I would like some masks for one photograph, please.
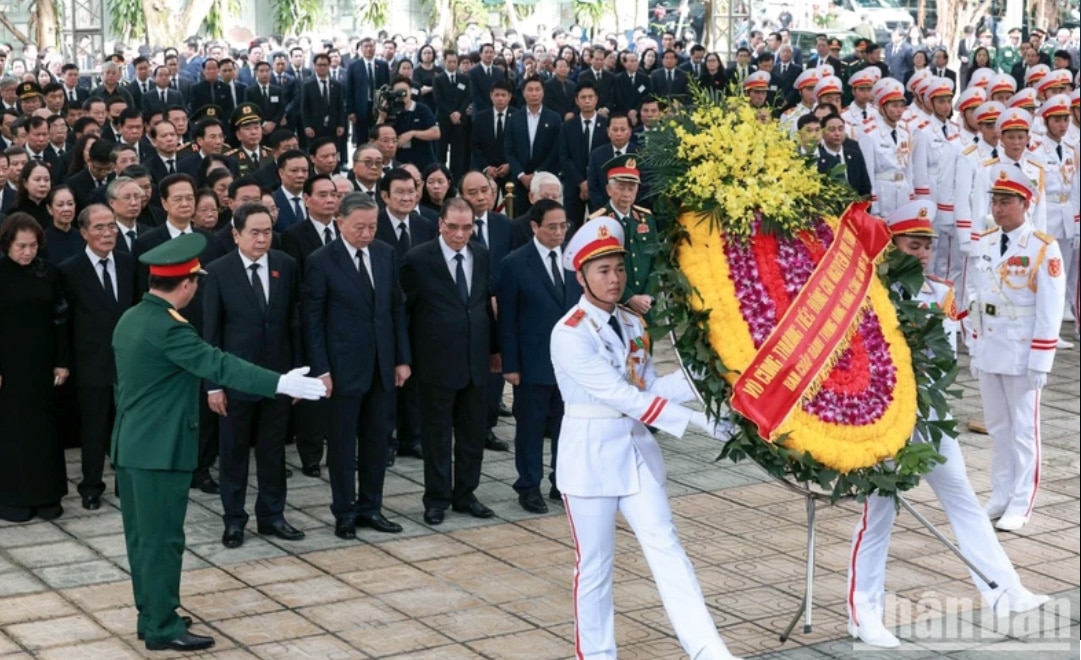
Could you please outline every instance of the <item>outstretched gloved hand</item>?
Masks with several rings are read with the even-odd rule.
[[[290,371],[280,376],[275,392],[299,399],[315,400],[326,396],[326,387],[320,379],[306,376],[310,368],[305,366]]]

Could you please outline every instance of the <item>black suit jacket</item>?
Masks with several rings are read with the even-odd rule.
[[[336,137],[336,128],[346,128],[347,124],[342,84],[328,78],[326,82],[328,87],[326,100],[322,97],[320,81],[316,78],[312,78],[305,82],[301,96],[301,106],[300,115],[301,127],[305,129],[309,128],[313,129],[317,137],[329,136]]]
[[[43,158],[45,162],[49,167],[53,183],[63,182],[67,177],[67,173],[70,156],[66,148],[62,156],[58,154],[51,144],[45,147],[43,154]]]
[[[409,214],[408,223],[408,230],[410,238],[409,249],[432,240],[438,235],[437,225],[415,211]],[[375,238],[393,247],[398,254],[399,260],[403,259],[408,250],[401,250],[398,246],[398,231],[396,225],[391,220],[385,208],[381,208],[378,215],[376,234]]]
[[[473,110],[474,114],[492,107],[490,96],[492,83],[506,79],[505,73],[501,67],[495,65],[491,66],[491,75],[487,75],[482,64],[475,64],[468,73],[470,82]]]
[[[500,265],[503,259],[510,251],[511,228],[509,218],[503,214],[492,211],[488,211],[486,217],[487,243],[484,247],[488,250],[490,262],[490,279],[493,292],[500,273]],[[472,242],[479,244],[479,240],[475,232]]]
[[[201,283],[203,310],[203,336],[209,344],[243,359],[273,371],[283,372],[300,365],[299,276],[295,261],[283,252],[271,249],[268,253],[267,272],[260,270],[259,274],[264,283],[269,283],[268,305],[265,314],[259,309],[249,271],[245,268],[239,252],[234,250],[206,266],[207,275]],[[227,398],[238,401],[258,401],[259,396],[226,388]],[[205,389],[209,391],[223,388],[215,383],[206,380]]]
[[[118,225],[119,231],[117,235],[115,251],[125,253],[131,255],[133,250],[129,249],[127,237],[124,234],[124,230]],[[135,232],[136,230],[136,242],[144,234],[153,228],[149,225],[136,221]]]
[[[124,312],[136,302],[136,262],[130,253],[115,251],[113,255],[116,272],[116,301],[111,300],[106,294],[100,280],[100,266],[93,262],[82,251],[59,265],[68,308],[74,376],[78,384],[93,387],[112,387],[116,379],[115,361],[112,346],[112,335],[116,324]]]
[[[473,254],[472,284],[467,302],[462,302],[454,279],[443,256],[439,239],[414,247],[407,255],[402,266],[401,282],[406,298],[406,309],[409,320],[409,335],[413,353],[414,376],[422,383],[440,387],[456,389],[487,383],[489,376],[489,356],[498,353],[498,340],[494,328],[494,313],[491,301],[488,251],[472,240],[467,247]]]
[[[224,117],[228,118],[232,111],[231,98],[225,85],[222,81],[218,80],[213,83],[204,80],[191,86],[188,102],[189,110],[193,113],[204,106],[212,104],[219,106],[224,112]]]
[[[379,378],[385,391],[393,392],[395,387],[394,369],[398,365],[407,365],[412,363],[402,291],[398,283],[399,269],[398,258],[393,248],[379,241],[372,241],[368,247],[373,285],[364,285],[363,277],[343,240],[339,238],[330,244],[313,252],[306,263],[303,286],[305,339],[313,376],[331,373],[335,394],[362,395],[370,389],[374,378]]]
[[[677,68],[673,70],[673,80],[670,84],[667,77],[667,70],[660,68],[652,72],[651,77],[653,93],[658,97],[669,99],[683,100],[688,97],[689,87],[688,76],[685,72]]]
[[[688,81],[697,80],[701,84],[708,75],[704,60],[698,64],[698,72],[695,74],[695,64],[689,60],[678,65],[677,68],[687,73]]]
[[[575,100],[577,91],[576,82],[568,78],[563,82],[554,76],[543,83],[544,91],[543,106],[557,113],[561,120],[569,113],[574,113],[577,109]]]
[[[374,82],[370,80],[367,71],[368,62],[361,58],[350,63],[345,75],[345,108],[347,114],[355,114],[359,120],[374,117],[377,113],[375,94],[380,87],[389,84],[390,76],[388,64],[384,61],[377,58],[372,63],[374,78]]]
[[[597,113],[594,117],[595,125],[592,132],[592,143],[586,144],[582,120],[579,114],[562,124],[559,144],[561,172],[565,193],[577,195],[577,186],[587,179],[587,171],[592,150],[610,142],[607,133],[608,120]]]
[[[531,148],[529,139],[528,124],[528,109],[512,115],[507,123],[504,141],[507,161],[510,165],[510,177],[515,180],[522,173],[531,174],[537,171],[558,172],[559,144],[560,128],[563,122],[556,113],[542,106],[539,121]]]
[[[167,225],[162,225],[147,232],[137,239],[135,253],[136,257],[171,239]],[[191,302],[182,312],[195,329],[201,332],[203,327],[203,321],[202,288],[200,288]],[[220,247],[209,233],[193,227],[192,232],[203,234],[207,240],[207,246],[199,257],[200,262],[204,267],[214,261],[220,254]],[[148,267],[142,264],[138,264],[136,270],[136,283],[137,291],[140,295],[148,290]]]
[[[140,108],[145,115],[163,111],[165,107],[175,105],[185,107],[185,98],[181,92],[172,88],[166,88],[166,102],[163,106],[160,95],[160,91],[155,84],[148,94],[142,95],[140,102],[141,104]]]
[[[433,97],[435,105],[435,113],[438,121],[447,121],[453,112],[461,112],[463,121],[471,100],[470,80],[467,74],[455,72],[455,84],[451,85],[448,73],[443,72],[435,76],[433,83]]]
[[[304,221],[289,226],[281,235],[282,249],[297,262],[299,271],[302,278],[305,271],[307,258],[316,250],[324,246],[324,237],[319,235],[311,222]]]
[[[84,168],[67,179],[66,183],[71,190],[75,199],[77,213],[93,202],[94,193],[97,188],[96,184],[88,168]],[[114,177],[114,174],[110,174],[107,181],[111,181]]]
[[[251,84],[244,89],[244,101],[257,105],[260,109],[261,115],[265,121],[270,121],[279,126],[284,115],[286,107],[284,92],[281,87],[271,84],[267,86],[267,95],[263,94],[262,86],[256,84]]]
[[[608,71],[602,71],[599,80],[596,76],[592,68],[587,68],[578,75],[577,83],[589,82],[593,83],[598,96],[598,103],[597,108],[612,108],[614,96],[614,87],[616,74]]]
[[[871,196],[872,187],[863,156],[858,143],[852,140],[846,139],[843,148],[845,171],[845,177],[849,185],[861,196]],[[817,149],[818,172],[829,174],[835,164],[820,144]]]
[[[616,79],[614,87],[614,110],[625,113],[633,110],[637,111],[644,99],[649,98],[652,94],[652,81],[649,75],[639,69],[633,76],[626,72],[619,74]]]
[[[507,162],[505,147],[505,140],[501,142],[496,140],[495,125],[495,113],[493,107],[475,114],[471,123],[471,169],[482,170],[488,166],[499,167]],[[508,106],[504,120],[504,135],[506,135],[507,128],[513,114]]]

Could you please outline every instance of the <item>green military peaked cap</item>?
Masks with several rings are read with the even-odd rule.
[[[262,118],[259,107],[252,103],[242,103],[233,111],[230,118],[230,122],[233,127],[238,127],[250,123],[262,123]]]
[[[183,277],[195,274],[204,274],[198,258],[207,245],[207,240],[204,235],[197,233],[189,233],[166,242],[139,256],[139,262],[150,266],[150,275],[162,277]]]

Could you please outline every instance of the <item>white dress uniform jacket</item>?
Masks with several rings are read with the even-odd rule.
[[[973,200],[979,200],[979,205],[974,201],[972,209],[972,227],[970,235],[973,241],[979,235],[994,227],[990,214],[990,191],[992,182],[990,177],[995,165],[1019,163],[1022,170],[1032,183],[1035,193],[1027,217],[1035,230],[1046,231],[1047,222],[1045,191],[1045,172],[1042,164],[1027,152],[1021,157],[1020,161],[1014,161],[1006,156],[1000,143],[998,150],[999,158],[992,158],[982,162],[977,170],[973,185]]]
[[[984,162],[995,158],[999,152],[998,148],[981,141],[963,149],[956,162],[954,181],[954,213],[957,235],[962,253],[966,255],[970,254],[974,234],[981,233],[973,231],[973,217],[978,214],[981,219],[979,223],[980,228],[987,226],[986,215],[990,212],[989,205],[990,196],[985,189],[975,189],[978,170]]]
[[[885,216],[912,200],[914,194],[911,152],[912,148],[912,138],[907,128],[899,121],[893,130],[883,121],[879,121],[865,128],[857,140],[866,164],[873,191],[871,212],[876,215]],[[893,139],[896,132],[896,143]]]
[[[941,278],[960,281],[963,265],[955,222],[953,186],[956,162],[961,150],[961,143],[957,127],[951,122],[944,122],[933,116],[927,126],[913,135],[913,183],[915,198],[936,202],[936,212],[933,224],[938,236],[934,243],[931,270]]]

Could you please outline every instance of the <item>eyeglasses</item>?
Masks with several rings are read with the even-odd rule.
[[[547,223],[540,226],[541,228],[554,233],[560,233],[565,232],[569,229],[570,223],[564,222],[562,223]]]
[[[86,229],[88,232],[96,235],[114,233],[119,230],[115,223],[94,225]]]
[[[363,159],[358,161],[362,166],[370,168],[382,168],[384,161],[382,160]]]

